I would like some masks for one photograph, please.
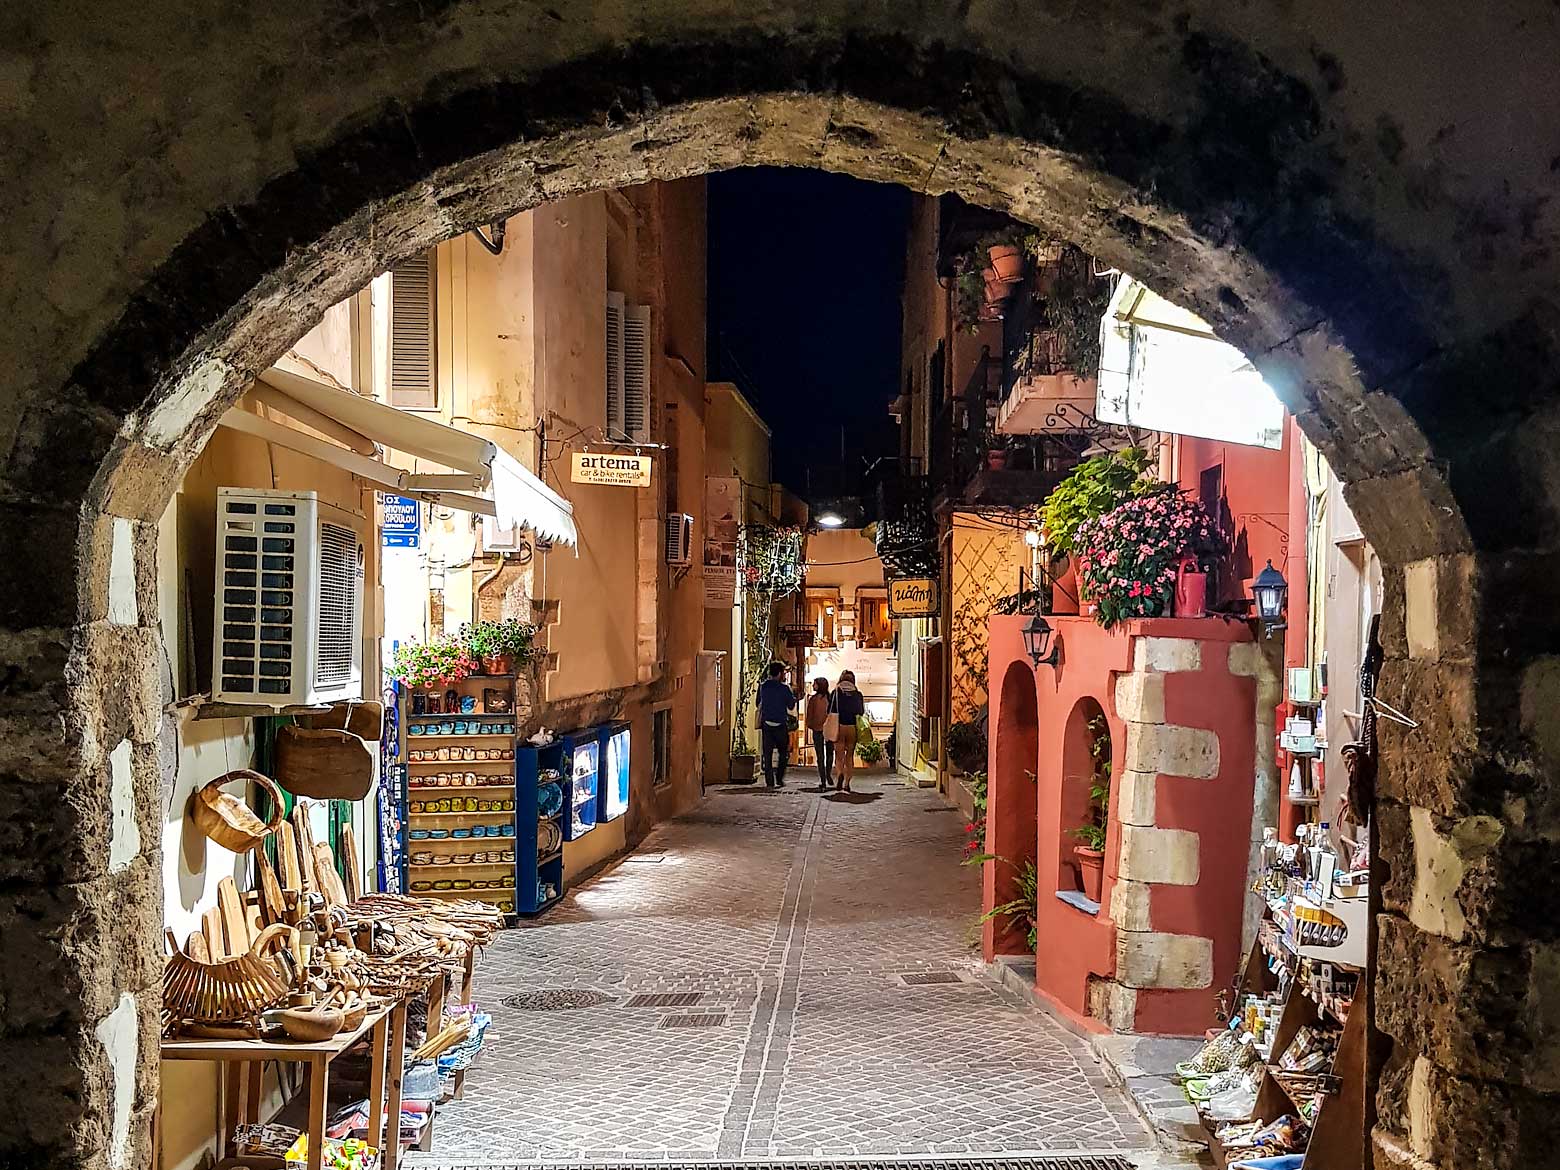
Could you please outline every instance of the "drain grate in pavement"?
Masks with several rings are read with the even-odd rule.
[[[725,1013],[677,1013],[664,1016],[659,1020],[658,1029],[709,1028],[725,1026],[728,1018]]]
[[[505,997],[500,1001],[504,1006],[527,1011],[555,1011],[583,1009],[616,1002],[618,997],[603,992],[586,989],[565,988],[523,992]]]
[[[649,993],[636,995],[625,1002],[624,1006],[630,1008],[677,1008],[688,1007],[698,1004],[704,998],[704,993],[686,992],[684,993]]]
[[[958,974],[953,972],[923,972],[921,973],[903,973],[898,976],[899,981],[906,986],[922,986],[952,984],[958,984],[966,981]]]
[[[604,1163],[504,1163],[472,1162],[431,1167],[427,1170],[645,1170],[649,1165],[658,1170],[1133,1170],[1133,1162],[1113,1152],[1069,1155],[920,1157],[886,1156],[879,1158],[841,1159],[815,1159],[791,1161],[748,1160],[732,1161],[667,1161]]]

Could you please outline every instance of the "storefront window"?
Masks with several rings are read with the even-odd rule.
[[[834,647],[837,643],[838,621],[840,606],[840,596],[837,590],[822,590],[808,589],[806,596],[806,619],[814,631],[814,645],[820,647]]]
[[[862,589],[857,593],[857,642],[860,649],[886,649],[892,646],[893,630],[889,617],[886,591],[879,589]]]

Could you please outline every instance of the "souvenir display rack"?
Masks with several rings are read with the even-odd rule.
[[[563,775],[565,740],[557,740],[545,746],[522,745],[517,749],[515,795],[516,862],[515,869],[517,912],[527,915],[540,914],[557,902],[564,892],[563,825],[567,811],[567,789]]]
[[[515,675],[475,675],[427,692],[398,687],[401,822],[405,827],[401,847],[402,889],[419,896],[465,898],[493,903],[508,915],[516,911],[518,846],[517,837]]]
[[[562,755],[560,766],[564,782],[566,814],[563,819],[564,840],[569,841],[578,840],[595,829],[600,819],[600,775],[603,743],[599,727],[566,734],[561,737]]]

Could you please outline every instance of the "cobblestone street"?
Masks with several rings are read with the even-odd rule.
[[[575,890],[543,921],[505,934],[484,956],[477,977],[478,999],[494,1018],[487,1049],[469,1075],[465,1098],[441,1108],[432,1154],[414,1155],[413,1165],[454,1165],[521,1160],[734,1158],[1144,1150],[1150,1140],[1080,1040],[984,976],[974,946],[979,874],[958,865],[962,818],[931,794],[868,778],[851,802],[802,790],[715,790],[688,816],[658,827],[635,855]],[[636,1002],[657,994],[685,993],[682,1000]]]

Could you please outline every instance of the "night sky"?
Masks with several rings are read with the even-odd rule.
[[[900,349],[900,294],[911,196],[903,187],[873,184],[813,169],[751,168],[714,174],[709,180],[709,358],[712,380],[735,381],[772,428],[774,476],[792,490],[815,499],[860,492],[864,461],[898,452],[898,427],[886,411],[898,388]],[[846,451],[842,488],[840,446],[843,425]]]

